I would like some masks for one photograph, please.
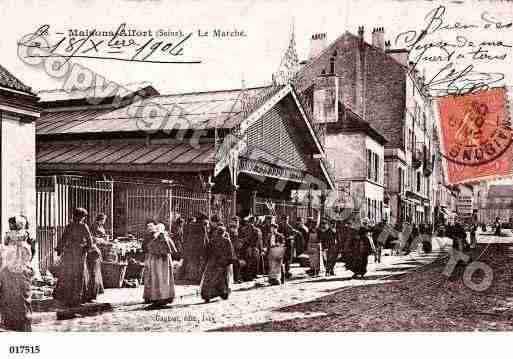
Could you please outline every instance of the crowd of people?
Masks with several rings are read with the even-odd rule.
[[[367,220],[343,222],[326,218],[320,220],[297,218],[293,224],[287,214],[277,219],[275,216],[263,216],[259,217],[249,216],[243,218],[235,217],[231,218],[227,226],[215,215],[209,220],[206,215],[200,214],[186,223],[182,220],[175,224],[171,236],[176,248],[181,248],[178,257],[184,259],[178,275],[186,280],[205,283],[205,278],[209,278],[211,261],[218,263],[220,267],[232,266],[226,270],[233,273],[234,283],[253,280],[259,275],[267,275],[271,284],[280,284],[291,277],[290,267],[293,260],[306,257],[309,264],[308,274],[316,276],[324,272],[327,276],[334,275],[337,262],[343,260],[347,268],[353,268],[356,275],[361,276],[365,274],[367,257],[381,248],[373,234],[376,230]],[[221,237],[224,243],[231,243],[220,247],[210,244],[220,242]],[[206,295],[205,300],[211,299]]]
[[[396,224],[392,231],[385,222],[374,224],[365,218],[361,219],[356,215],[345,221],[328,218],[297,218],[292,222],[289,215],[232,217],[226,224],[216,214],[210,218],[203,212],[186,221],[179,217],[168,230],[165,225],[153,220],[148,220],[142,246],[145,258],[143,276],[144,285],[143,298],[150,308],[160,308],[172,303],[175,297],[175,277],[188,282],[199,284],[201,297],[206,302],[217,297],[226,300],[230,296],[232,284],[254,280],[258,277],[267,278],[270,285],[280,285],[292,277],[291,264],[297,260],[309,276],[333,276],[337,265],[351,271],[354,278],[365,278],[369,256],[374,255],[374,262],[380,262],[383,248],[392,248],[407,253],[417,246],[416,238],[428,233],[421,242],[424,253],[431,251],[430,233],[434,230],[429,224],[410,227],[409,236],[398,241],[404,231],[404,224]],[[59,259],[56,284],[53,293],[55,299],[67,306],[74,307],[93,301],[104,291],[101,268],[102,262],[102,253],[96,241],[107,236],[105,229],[106,215],[99,214],[89,228],[86,220],[89,213],[84,208],[76,208],[73,212],[73,219],[65,228],[56,248]],[[30,238],[27,219],[21,215],[9,220],[10,230],[4,238],[0,259],[0,310],[4,327],[15,330],[30,330],[30,294],[32,271],[30,264],[34,251],[34,241]],[[470,242],[468,244],[466,230],[462,223],[458,222],[446,228],[446,236],[453,239],[454,248],[465,250],[476,245],[477,224],[470,228]]]

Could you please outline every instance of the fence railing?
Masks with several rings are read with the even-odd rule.
[[[39,245],[39,252],[40,270],[44,273],[53,265],[55,258],[54,250],[58,240],[62,235],[65,226],[71,221],[74,208],[79,207],[85,208],[88,212],[87,222],[90,226],[97,215],[101,213],[107,214],[106,231],[112,234],[113,212],[113,188],[112,181],[99,180],[91,177],[58,175],[54,176],[36,176],[36,238]]]
[[[176,219],[180,217],[187,220],[201,213],[208,215],[210,205],[210,215],[216,214],[224,221],[228,221],[231,215],[232,201],[230,196],[222,194],[211,194],[209,203],[209,194],[207,191],[188,188],[180,185],[171,185],[140,183],[133,183],[128,183],[118,184],[117,188],[124,193],[124,197],[126,201],[126,206],[125,210],[126,222],[124,228],[118,228],[118,232],[122,231],[126,234],[131,234],[137,237],[141,237],[144,233],[147,220],[151,219],[165,224],[167,228],[171,227]]]

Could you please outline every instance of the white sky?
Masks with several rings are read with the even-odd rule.
[[[425,15],[440,4],[446,5],[445,23],[483,23],[480,19],[483,12],[488,11],[491,17],[507,22],[513,21],[513,6],[505,2],[466,1],[461,4],[455,2],[417,1],[356,1],[322,0],[204,1],[127,0],[109,1],[64,0],[56,1],[0,0],[1,16],[0,63],[28,85],[37,90],[62,87],[62,82],[50,78],[42,69],[28,66],[17,57],[17,41],[43,24],[50,24],[50,34],[74,28],[82,29],[115,30],[120,23],[125,22],[128,28],[136,28],[140,30],[166,28],[194,34],[185,50],[184,60],[203,60],[200,65],[131,63],[112,61],[73,59],[73,61],[86,65],[108,79],[120,83],[150,81],[160,93],[214,90],[240,87],[243,76],[248,87],[267,83],[278,66],[289,41],[291,25],[294,18],[297,47],[300,59],[307,58],[310,34],[326,32],[329,43],[348,30],[356,34],[358,25],[365,25],[365,38],[370,43],[372,27],[384,26],[386,39],[394,40],[398,33],[409,30],[421,30]],[[502,31],[481,29],[461,32],[442,30],[429,36],[425,43],[443,39],[452,42],[458,34],[477,41],[507,41],[513,43],[513,27]],[[472,62],[476,70],[486,72],[496,71],[506,73],[506,84],[510,85],[513,78],[513,48],[508,48],[506,60],[486,63],[479,61]],[[197,35],[198,29],[244,30],[248,37],[220,39],[209,37],[200,39]],[[426,66],[428,73],[441,67],[444,63]],[[455,63],[462,69],[468,63],[462,60]],[[58,40],[57,34],[52,39]]]

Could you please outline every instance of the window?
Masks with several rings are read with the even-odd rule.
[[[403,170],[400,166],[398,169],[398,192],[401,193],[403,192],[403,188],[404,176]]]
[[[367,149],[367,178],[370,179],[372,178],[372,153],[370,149]]]
[[[367,218],[370,218],[371,216],[371,202],[369,198],[367,198]]]
[[[418,173],[417,171],[416,176],[417,192],[420,193],[421,191],[421,176],[419,171]]]
[[[374,154],[374,181],[379,183],[379,156],[376,154]]]

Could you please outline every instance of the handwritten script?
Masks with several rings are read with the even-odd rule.
[[[152,30],[144,32],[144,36],[137,36],[133,30],[128,30],[125,23],[121,23],[115,31],[105,32],[100,32],[93,30],[78,34],[74,34],[70,31],[68,35],[62,32],[55,32],[58,37],[58,41],[51,41],[50,25],[46,24],[38,27],[36,31],[23,37],[17,45],[32,49],[26,53],[26,57],[59,57],[65,59],[61,66],[72,58],[81,58],[136,62],[179,64],[196,64],[202,62],[197,60],[191,61],[179,60],[185,54],[185,49],[191,40],[192,33],[185,34],[173,41],[164,41],[153,36]]]
[[[505,77],[504,73],[496,72],[488,72],[481,70],[483,63],[503,63],[509,59],[513,44],[507,40],[498,40],[502,34],[509,34],[513,26],[511,21],[498,20],[488,12],[483,12],[477,20],[465,22],[447,22],[445,6],[438,6],[426,14],[421,30],[410,30],[397,34],[394,45],[404,47],[409,51],[410,71],[416,71],[420,64],[434,70],[425,80],[422,90],[432,96],[459,95],[488,89],[494,86],[499,86]]]

